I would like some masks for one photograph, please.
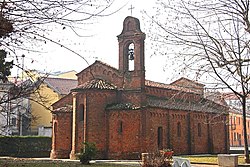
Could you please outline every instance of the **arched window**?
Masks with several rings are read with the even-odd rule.
[[[84,119],[84,106],[85,105],[81,104],[79,106],[79,121],[83,121]]]
[[[134,44],[132,43],[130,43],[128,47],[128,70],[130,71],[134,71]]]
[[[177,124],[177,136],[180,137],[181,137],[181,125],[179,121]]]

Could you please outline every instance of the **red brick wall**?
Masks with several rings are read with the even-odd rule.
[[[199,154],[200,153],[209,153],[210,149],[209,151],[208,135],[208,132],[209,126],[207,118],[208,115],[205,113],[192,112],[194,113],[190,114],[190,119],[191,139],[191,153]],[[199,132],[199,125],[200,127],[200,135]]]
[[[144,96],[144,92],[143,92],[139,90],[137,91],[123,91],[122,96],[121,94],[121,99],[120,99],[122,103],[131,103],[131,102],[136,105],[139,106],[141,106],[145,100],[146,97]]]
[[[141,147],[143,147],[143,139],[141,134],[142,130],[141,119],[141,114],[140,110],[111,110],[113,111],[109,111],[109,141],[108,145],[109,151],[109,158],[113,158],[117,159],[122,158],[134,159],[138,159],[141,151]],[[120,129],[121,127],[121,121],[122,123],[122,130]]]
[[[211,150],[217,153],[226,153],[228,148],[225,146],[226,136],[225,124],[220,120],[219,124],[214,125],[215,121],[207,123],[208,118],[206,113],[190,112],[184,111],[170,110],[158,108],[149,108],[145,110],[136,110],[132,111],[128,110],[120,111],[110,111],[109,116],[109,158],[132,158],[132,155],[137,155],[134,153],[145,152],[154,152],[158,150],[158,127],[162,127],[163,131],[162,144],[162,148],[170,148],[174,150],[174,154],[188,154],[211,153]],[[123,121],[123,133],[119,133],[119,122]],[[143,114],[140,113],[146,113],[146,119],[147,121],[145,126],[143,126]],[[178,121],[181,125],[180,136],[178,136]],[[200,124],[200,133],[198,136],[198,124]],[[209,135],[214,138],[214,139],[210,141]],[[224,120],[226,116],[220,116]]]
[[[72,105],[72,94],[69,94],[65,96],[53,104],[52,105],[53,109],[58,109],[56,108],[62,107],[66,105]]]
[[[142,149],[148,152],[154,152],[158,150],[158,127],[162,127],[163,134],[162,137],[162,147],[164,148],[168,148],[168,142],[167,144],[168,138],[168,112],[164,111],[163,109],[157,108],[149,108],[147,109],[147,113],[146,120],[147,118],[146,127],[146,135],[145,148]]]
[[[162,126],[163,130],[163,148],[169,148],[173,149],[175,154],[189,154],[210,153],[214,151],[222,153],[226,153],[228,148],[226,145],[226,141],[228,141],[226,128],[227,128],[225,119],[227,119],[227,115],[220,116],[222,120],[216,120],[217,124],[214,125],[215,121],[208,122],[208,118],[209,114],[205,113],[174,110],[163,109],[157,108],[149,108],[147,114],[146,138],[145,145],[147,147],[147,151],[150,152],[156,151],[158,149],[157,142],[157,128]],[[180,124],[180,136],[178,136],[178,121]],[[198,124],[200,124],[200,133],[198,136]],[[215,139],[210,142],[209,135]],[[215,114],[211,118],[219,116]]]
[[[106,113],[105,108],[107,104],[116,102],[116,92],[112,91],[86,91],[87,98],[86,111],[87,118],[86,139],[87,142],[91,142],[95,143],[97,147],[100,154],[99,156],[104,157],[106,156],[107,131],[106,118]],[[77,150],[79,151],[81,147],[81,143],[82,143],[84,139],[83,138],[83,122],[78,123],[78,145]],[[78,99],[76,103],[81,104],[84,96],[78,95]]]
[[[119,92],[104,90],[100,91],[96,90],[87,90],[77,94],[77,105],[84,104],[87,114],[87,119],[86,142],[95,142],[99,151],[99,157],[104,158],[138,158],[141,152],[154,152],[158,149],[158,128],[162,127],[162,148],[172,148],[175,154],[184,154],[211,153],[209,152],[221,153],[226,152],[226,129],[224,117],[213,119],[212,123],[221,122],[217,124],[208,124],[212,122],[207,122],[208,118],[213,117],[206,113],[165,109],[161,108],[143,108],[140,110],[116,110],[106,111],[105,108],[108,104],[120,102],[132,102],[139,106],[144,104],[146,97],[143,90],[124,90]],[[65,133],[65,128],[71,128],[71,117],[64,118],[58,114],[56,120],[61,128],[62,132],[57,132],[55,148],[58,158],[63,155],[59,155],[60,150],[65,152],[64,155],[68,155],[71,150],[71,129],[67,129],[70,133]],[[187,99],[191,101],[199,101],[200,97],[192,93],[180,94],[172,90],[164,90],[156,88],[146,88],[147,95],[155,95],[159,97],[173,97],[183,99]],[[77,125],[78,130],[77,137],[77,151],[80,151],[81,145],[84,139],[84,124],[82,120]],[[63,105],[70,102],[73,98],[69,96],[57,104]],[[122,121],[123,131],[119,132],[119,126]],[[201,132],[200,137],[198,134],[198,124],[200,124]],[[180,136],[178,136],[178,122],[180,125]],[[77,116],[79,119],[79,109],[77,109]],[[65,120],[67,121],[62,124]],[[65,143],[65,138],[67,139]]]
[[[85,69],[81,72],[78,75],[77,73],[78,79],[78,85],[80,85],[84,83],[93,79],[93,77],[100,78],[104,79],[114,84],[118,87],[122,87],[123,81],[123,79],[121,75],[118,71],[117,69],[113,68],[108,65],[102,63],[98,61],[97,60],[94,64]]]
[[[183,111],[179,111],[173,110],[175,111],[170,111],[170,119],[169,117],[170,125],[169,123],[170,127],[170,144],[172,147],[176,155],[177,154],[186,154],[190,153],[188,151],[189,142],[188,144],[188,125],[187,123],[188,119],[187,115],[188,113]],[[178,124],[179,122],[181,127],[180,132],[180,136],[178,136]]]
[[[55,159],[56,158],[69,158],[69,156],[71,149],[71,141],[72,129],[71,130],[72,123],[72,113],[64,113],[66,112],[61,113],[57,112],[59,113],[53,114],[53,128],[52,145],[51,158]]]
[[[226,153],[229,146],[229,132],[228,127],[225,123],[227,120],[228,122],[228,117],[215,115],[210,115],[211,125],[211,132],[212,130],[211,138],[213,142],[213,152],[216,153]]]

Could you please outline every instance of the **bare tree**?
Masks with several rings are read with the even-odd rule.
[[[43,95],[38,94],[39,88],[44,81],[47,77],[47,75],[41,75],[36,79],[31,79],[33,78],[27,71],[27,76],[25,80],[20,80],[14,83],[9,81],[0,81],[0,123],[1,121],[0,128],[0,135],[25,135],[30,134],[30,128],[31,122],[35,122],[40,118],[32,113],[30,103],[32,101],[44,107],[45,108],[50,110],[50,107],[46,105],[49,97]]]
[[[177,62],[181,62],[181,66],[185,72],[189,71],[198,79],[203,79],[204,83],[209,84],[214,88],[228,89],[234,93],[241,102],[242,110],[244,134],[244,139],[245,161],[249,163],[249,157],[246,122],[246,100],[250,92],[249,84],[250,76],[250,44],[249,46],[250,39],[249,0],[210,0],[206,1],[192,0],[158,0],[154,14],[150,14],[145,12],[150,21],[150,29],[151,39],[155,42],[157,42],[158,48],[163,54],[168,55],[174,53],[172,58]]]
[[[72,48],[63,42],[63,38],[67,37],[63,35],[59,37],[51,35],[55,31],[67,32],[65,34],[75,35],[78,37],[85,37],[91,35],[78,33],[86,29],[87,26],[96,22],[98,18],[110,15],[117,11],[110,10],[111,5],[115,2],[113,0],[38,0],[0,0],[0,50],[6,54],[0,54],[0,84],[2,88],[4,87],[7,89],[1,89],[0,96],[0,115],[4,116],[9,124],[9,115],[13,115],[15,110],[20,107],[24,109],[21,101],[25,99],[35,101],[43,106],[43,101],[47,101],[45,97],[39,96],[39,100],[33,99],[30,95],[35,93],[42,82],[48,75],[40,76],[40,80],[35,81],[30,76],[31,82],[24,82],[24,80],[19,84],[12,84],[7,81],[7,78],[10,74],[10,69],[14,66],[21,70],[23,74],[29,75],[29,69],[25,69],[23,63],[19,62],[24,59],[24,55],[20,56],[20,53],[28,53],[32,54],[36,52],[40,52],[45,45],[55,44],[58,46],[70,51],[83,59],[88,64],[87,59]],[[25,106],[26,113],[28,113],[29,108]],[[44,105],[47,109],[49,107]]]
[[[110,15],[115,12],[107,11],[110,7],[113,4],[114,0],[62,0],[58,1],[54,0],[2,0],[0,3],[0,47],[7,51],[11,51],[11,53],[16,53],[17,50],[23,50],[36,52],[40,50],[35,46],[39,44],[44,44],[51,42],[56,44],[76,54],[82,58],[87,62],[85,58],[75,51],[61,42],[60,39],[51,36],[51,31],[65,30],[67,29],[79,36],[81,36],[78,32],[79,29],[86,29],[87,25],[95,22],[97,18]]]

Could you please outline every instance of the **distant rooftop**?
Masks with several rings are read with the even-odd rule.
[[[78,82],[76,81],[78,80],[73,79],[57,78],[47,78],[44,80],[44,84],[45,83],[51,88],[55,91],[62,95],[66,95],[66,94],[70,93],[70,90],[76,87]]]

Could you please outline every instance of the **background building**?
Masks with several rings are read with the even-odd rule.
[[[71,78],[75,78],[75,72],[69,72],[71,73],[66,72],[68,73],[63,73],[62,76],[60,74],[56,76],[48,77],[40,80],[42,80],[40,84],[37,85],[39,85],[30,96],[31,101],[30,102],[30,107],[33,119],[32,118],[31,125],[31,134],[35,135],[44,136],[52,136],[52,112],[51,114],[52,109],[51,104],[52,104],[60,99],[69,93],[70,93],[70,89],[74,88],[77,84],[77,80],[73,79],[69,79]]]

